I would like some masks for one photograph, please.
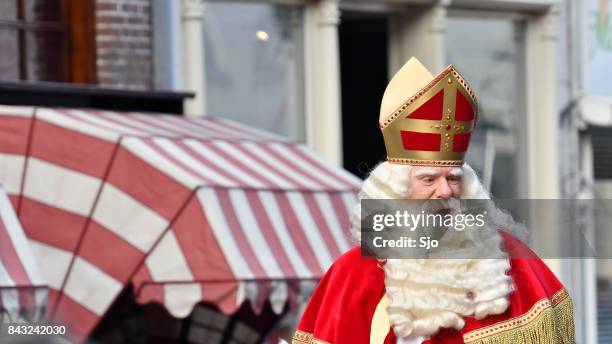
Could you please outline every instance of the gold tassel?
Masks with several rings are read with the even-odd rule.
[[[491,334],[472,341],[465,341],[466,344],[561,344],[574,344],[574,332],[573,309],[571,298],[568,295],[565,299],[554,305],[545,308],[530,321],[524,324]]]

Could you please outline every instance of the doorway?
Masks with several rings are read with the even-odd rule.
[[[341,76],[342,126],[342,142],[344,162],[344,168],[360,177],[364,177],[380,162],[386,158],[386,153],[383,138],[378,126],[380,103],[388,81],[388,19],[386,15],[343,12],[339,32]]]

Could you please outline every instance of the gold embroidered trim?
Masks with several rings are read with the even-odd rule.
[[[293,336],[292,340],[292,344],[311,343],[312,341],[312,334],[298,330],[297,329]]]
[[[329,342],[315,338],[311,333],[306,332],[298,330],[297,329],[293,336],[292,340],[292,344],[330,344]]]
[[[391,163],[398,164],[421,165],[426,165],[431,166],[429,165],[451,166],[459,166],[459,167],[463,165],[463,160],[425,160],[411,159],[391,158],[387,157],[387,161]]]
[[[536,302],[528,312],[522,315],[477,330],[471,331],[463,335],[464,343],[469,344],[526,343],[549,343],[554,344],[561,343],[574,344],[574,334],[573,311],[572,303],[568,293],[565,289],[561,289],[550,298],[546,298]]]

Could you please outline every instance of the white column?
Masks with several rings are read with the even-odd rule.
[[[307,144],[330,161],[338,164],[342,164],[342,145],[340,81],[338,30],[340,19],[340,14],[337,0],[321,0],[307,5],[305,16],[305,43],[306,59],[305,63],[306,75],[306,132]]]
[[[558,112],[556,106],[556,50],[558,10],[554,7],[545,14],[528,22],[527,33],[527,61],[526,65],[527,89],[527,130],[529,181],[529,198],[558,198],[560,194],[559,175],[559,162],[558,135],[559,129]]]
[[[447,9],[447,2],[441,1],[430,7],[415,6],[406,7],[402,12],[392,15],[390,19],[389,42],[389,77],[393,76],[404,64],[410,57],[415,56],[435,75],[441,71],[446,66],[445,59],[445,40]]]
[[[153,0],[153,20],[154,40],[153,44],[154,52],[154,66],[155,88],[177,91],[183,90],[182,73],[182,65],[181,40],[176,38],[181,36],[182,15],[181,12],[182,7],[181,2],[176,1],[158,0]]]
[[[526,68],[527,120],[526,126],[527,182],[527,197],[533,199],[556,199],[560,197],[558,133],[559,129],[558,114],[556,106],[556,29],[557,11],[552,9],[547,12],[527,22]],[[533,217],[535,222],[528,224],[532,227],[530,233],[532,242],[546,243],[550,249],[558,251],[560,240],[555,222],[557,215],[551,210]],[[557,276],[562,279],[562,265],[560,260],[547,258],[546,263]]]
[[[551,10],[529,21],[527,25],[526,69],[527,103],[526,129],[527,179],[527,197],[533,199],[558,199],[560,195],[558,134],[559,130],[558,112],[556,106],[556,22],[558,14],[556,10]],[[537,221],[531,224],[531,242],[548,243],[552,249],[559,249],[559,244],[554,240],[560,240],[555,222],[557,215],[549,211],[533,218]],[[560,277],[562,269],[559,260],[547,260],[549,267]]]
[[[185,100],[185,114],[189,116],[203,116],[206,110],[205,105],[204,53],[202,20],[204,11],[204,5],[201,0],[182,0],[182,36],[183,90],[195,93],[195,98]]]

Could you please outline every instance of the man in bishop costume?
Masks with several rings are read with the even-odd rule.
[[[512,221],[508,219],[508,226],[494,231],[495,240],[488,240],[489,259],[389,259],[385,261],[363,256],[359,247],[355,247],[337,259],[319,283],[304,313],[293,338],[293,344],[315,343],[345,344],[362,343],[409,344],[476,343],[480,344],[523,343],[574,343],[574,327],[571,299],[565,288],[540,258],[509,231]],[[387,160],[378,165],[363,183],[359,199],[490,199],[489,195],[470,166],[463,161],[477,120],[477,102],[473,90],[452,64],[435,77],[415,58],[411,58],[392,78],[383,96],[379,121],[387,151]],[[361,205],[356,204],[351,228],[357,240],[360,235]]]

